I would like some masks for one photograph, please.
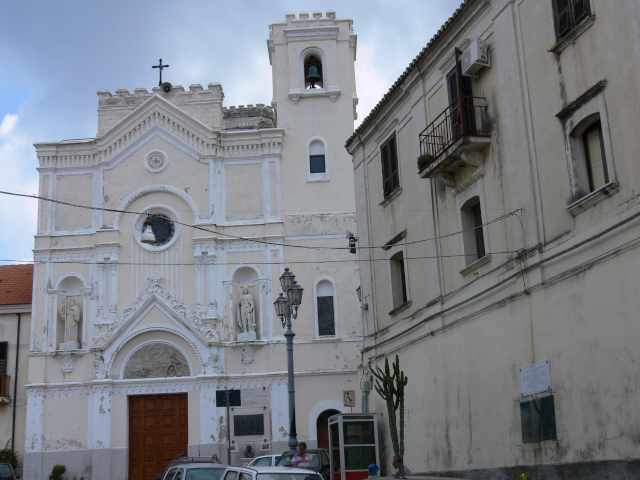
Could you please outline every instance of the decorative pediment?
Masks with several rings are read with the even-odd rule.
[[[155,272],[148,280],[149,285],[137,298],[133,304],[124,309],[122,313],[108,326],[106,332],[94,338],[93,348],[104,349],[113,343],[119,335],[137,322],[154,304],[158,305],[161,309],[170,311],[172,319],[178,323],[180,327],[186,327],[205,343],[214,343],[218,341],[218,334],[217,330],[218,318],[207,318],[190,312],[188,308],[177,300],[164,285],[164,279]]]
[[[98,138],[85,141],[36,144],[37,154],[41,168],[69,168],[105,165],[112,166],[141,147],[151,139],[160,136],[193,158],[201,159],[205,157],[242,157],[281,154],[283,130],[268,128],[262,130],[236,131],[232,137],[222,136],[220,130],[215,130],[172,103],[157,95],[154,95]]]

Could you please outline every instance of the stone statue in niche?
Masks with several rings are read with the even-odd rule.
[[[81,313],[79,308],[75,303],[75,297],[66,297],[63,305],[60,309],[60,314],[64,323],[64,341],[60,345],[60,350],[71,350],[79,348],[78,337],[78,324],[81,320]]]
[[[237,321],[238,325],[242,331],[237,336],[238,341],[256,340],[255,304],[254,299],[247,287],[243,287],[238,306],[238,317]]]

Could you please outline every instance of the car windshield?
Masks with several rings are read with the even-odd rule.
[[[271,457],[261,457],[252,461],[248,466],[271,466]]]
[[[225,468],[191,468],[187,470],[187,471],[185,480],[219,480],[224,472],[225,472]]]
[[[0,464],[0,473],[13,473],[12,470],[11,466],[8,464]]]
[[[257,480],[323,480],[318,475],[311,473],[307,474],[301,473],[280,473],[271,472],[267,473],[259,473],[257,476]]]

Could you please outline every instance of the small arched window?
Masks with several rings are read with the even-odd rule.
[[[317,329],[317,335],[321,337],[324,336],[336,336],[336,324],[337,320],[336,309],[336,290],[332,281],[328,279],[320,279],[315,286],[316,307]]]
[[[321,57],[318,55],[313,53],[306,56],[304,62],[304,69],[305,89],[311,89],[324,88],[323,75],[323,67]]]

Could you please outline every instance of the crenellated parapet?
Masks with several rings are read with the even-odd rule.
[[[241,106],[236,107],[234,106],[223,109],[224,120],[223,127],[224,130],[237,130],[263,128],[272,128],[276,126],[276,121],[274,109],[270,106],[266,106],[263,104]]]
[[[214,130],[220,130],[222,126],[222,114],[224,95],[221,85],[217,83],[211,83],[206,90],[199,84],[190,85],[188,91],[181,85],[172,86],[170,91],[166,92],[159,86],[154,87],[150,93],[144,88],[135,88],[133,94],[126,89],[117,89],[114,96],[110,91],[103,90],[98,92],[99,101],[98,110],[98,138],[154,95],[159,95],[175,105]]]

